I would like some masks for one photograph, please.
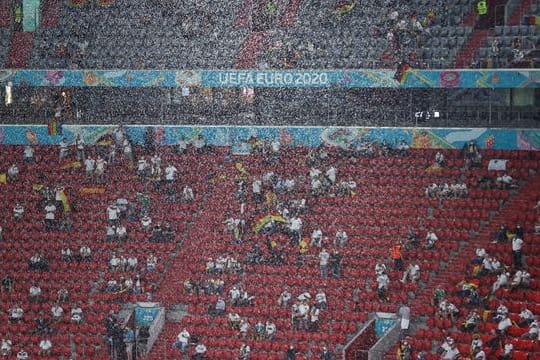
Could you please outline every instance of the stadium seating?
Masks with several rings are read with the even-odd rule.
[[[149,4],[131,4],[124,0],[115,0],[108,8],[89,3],[80,8],[70,6],[68,1],[57,4],[53,0],[43,8],[44,24],[35,34],[31,57],[25,67],[56,69],[78,68],[185,69],[228,69],[241,62],[243,41],[249,41],[249,31],[258,30],[258,21],[264,22],[261,32],[268,35],[265,40],[258,43],[251,53],[258,53],[258,59],[248,62],[250,67],[269,66],[273,68],[291,67],[302,68],[394,68],[396,61],[408,60],[417,68],[451,68],[457,55],[465,48],[471,58],[466,64],[473,64],[477,49],[467,42],[474,32],[475,8],[468,2],[460,0],[446,1],[445,8],[439,9],[437,0],[414,0],[395,8],[391,1],[385,2],[381,13],[381,3],[373,0],[365,2],[343,15],[337,15],[336,6],[343,2],[328,0],[314,3],[294,2],[288,3],[277,2],[277,11],[273,16],[256,14],[257,8],[244,1],[231,1],[217,8],[209,1],[186,2],[172,6],[159,1]],[[414,14],[424,26],[422,42],[418,44],[412,30],[399,35],[400,50],[396,51],[386,36],[391,27],[388,17],[392,11],[398,11],[400,18],[408,22]],[[524,47],[535,41],[534,24],[527,20],[527,24],[520,23],[506,27],[509,36],[524,36]],[[538,10],[538,6],[530,1],[522,0],[509,10],[519,19],[533,17]],[[7,44],[0,44],[0,50],[10,45],[9,27],[3,27],[8,36],[1,36]],[[478,52],[480,59],[485,52],[482,47]]]
[[[101,292],[104,282],[117,276],[107,267],[110,251],[120,251],[127,255],[135,254],[142,261],[150,251],[160,257],[159,273],[143,273],[143,279],[153,290],[153,299],[167,306],[180,303],[187,305],[187,315],[178,323],[168,322],[149,356],[153,359],[177,356],[171,345],[177,333],[185,326],[209,348],[209,353],[222,358],[235,357],[242,342],[228,326],[226,318],[208,315],[208,307],[215,303],[216,295],[190,295],[184,291],[184,280],[203,280],[206,259],[230,252],[244,265],[244,273],[223,275],[226,291],[241,282],[256,299],[253,307],[234,308],[251,322],[272,318],[279,330],[276,341],[258,341],[248,338],[255,359],[281,358],[291,341],[306,356],[318,353],[323,342],[338,351],[374,311],[395,312],[399,302],[410,302],[414,316],[428,316],[427,329],[420,329],[414,339],[415,350],[431,350],[440,336],[452,324],[433,318],[433,308],[427,305],[433,286],[441,283],[451,286],[462,278],[475,246],[483,246],[490,252],[508,262],[505,245],[491,244],[490,232],[504,219],[521,222],[529,230],[535,220],[527,213],[536,200],[531,197],[538,185],[538,176],[531,178],[528,169],[537,170],[538,162],[533,153],[523,152],[486,151],[486,159],[492,156],[508,158],[510,174],[524,183],[517,195],[505,190],[477,190],[477,178],[484,170],[462,170],[463,162],[458,151],[445,151],[449,166],[440,172],[425,171],[434,155],[432,150],[412,150],[406,158],[399,157],[360,159],[354,167],[347,166],[337,153],[332,153],[329,162],[337,165],[341,177],[355,179],[359,186],[357,195],[350,197],[323,196],[314,201],[307,188],[300,188],[297,195],[308,198],[310,214],[305,216],[304,230],[308,235],[316,222],[331,239],[339,226],[349,233],[349,246],[342,249],[345,259],[342,277],[321,280],[318,265],[318,248],[310,248],[305,265],[296,265],[296,249],[285,242],[285,262],[281,265],[246,265],[247,255],[255,241],[264,246],[264,236],[247,231],[243,244],[233,244],[223,232],[224,214],[237,211],[235,178],[238,174],[235,164],[240,163],[253,175],[269,171],[296,176],[306,174],[310,168],[300,161],[307,154],[302,147],[283,155],[279,164],[270,165],[257,155],[226,157],[219,149],[212,155],[174,155],[169,148],[162,148],[163,161],[172,161],[183,168],[182,182],[191,183],[196,193],[197,204],[168,204],[161,193],[150,190],[153,220],[172,220],[178,232],[177,243],[154,243],[133,223],[129,224],[130,241],[122,245],[106,242],[103,237],[106,205],[121,195],[129,197],[144,187],[124,165],[115,165],[108,170],[108,180],[103,193],[82,192],[84,175],[81,169],[62,168],[57,162],[57,156],[51,147],[40,145],[37,149],[38,164],[21,166],[20,182],[6,184],[2,199],[4,240],[0,245],[3,253],[2,270],[15,278],[15,288],[12,294],[2,294],[3,317],[14,301],[20,302],[25,311],[25,322],[21,324],[4,324],[0,334],[10,333],[15,346],[34,353],[40,336],[32,335],[32,317],[51,308],[60,285],[69,289],[73,301],[82,301],[86,321],[80,325],[70,324],[68,320],[54,326],[54,355],[73,352],[86,357],[104,358],[107,348],[100,334],[104,333],[102,322],[109,310],[117,310],[122,302],[144,299],[144,295],[118,295]],[[384,259],[395,240],[406,235],[408,226],[420,228],[434,227],[440,239],[437,252],[420,248],[404,252],[407,261],[419,261],[422,271],[423,291],[415,284],[402,284],[400,271],[390,270],[391,284],[390,303],[379,303],[374,289],[373,268],[377,259]],[[292,330],[289,309],[278,308],[277,299],[284,285],[288,285],[295,296],[304,291],[315,292],[322,287],[328,296],[329,309],[323,314],[319,333],[306,333]],[[32,206],[41,196],[31,188],[39,183],[52,185],[61,184],[70,190],[73,207],[74,233],[44,232],[41,208]],[[452,182],[462,177],[470,188],[470,197],[462,199],[425,199],[424,188],[431,183]],[[77,245],[88,244],[93,250],[93,262],[66,264],[60,260],[59,249],[73,243]],[[50,271],[42,273],[27,272],[27,259],[50,238],[46,252],[50,261]],[[503,294],[512,310],[524,302],[537,303],[537,291],[531,290],[522,294]],[[46,295],[43,303],[29,303],[26,296],[32,280],[37,280]],[[1,160],[9,165],[21,158],[21,146],[2,146]],[[23,224],[11,221],[11,209],[17,201],[26,205],[27,213]],[[538,351],[534,345],[516,339],[515,346],[518,352]],[[352,293],[357,285],[361,291],[359,310],[353,310]],[[468,337],[452,329],[461,346],[467,347]],[[527,259],[532,274],[538,276],[537,261],[533,257]],[[249,198],[247,206],[255,212],[263,209]]]
[[[2,251],[2,274],[14,278],[14,292],[2,293],[1,312],[4,319],[1,332],[2,336],[10,334],[15,349],[25,349],[32,356],[37,355],[36,345],[42,339],[37,335],[32,335],[34,319],[42,310],[47,318],[51,308],[56,301],[58,289],[64,288],[69,291],[70,301],[62,305],[64,309],[64,318],[60,323],[52,325],[53,359],[64,352],[67,356],[71,353],[88,358],[102,358],[107,347],[103,340],[103,320],[110,310],[118,310],[122,302],[146,299],[145,295],[103,293],[104,281],[113,278],[118,280],[119,276],[134,277],[136,273],[140,273],[146,291],[152,292],[174,248],[175,243],[156,243],[149,240],[150,234],[143,232],[137,222],[127,223],[129,241],[124,244],[104,241],[104,227],[106,223],[105,207],[122,195],[136,202],[135,192],[144,190],[144,185],[121,165],[115,165],[107,169],[107,185],[84,184],[83,169],[64,169],[59,165],[55,149],[48,146],[39,146],[35,152],[40,163],[33,165],[20,165],[21,175],[18,182],[3,184],[2,209],[4,242],[0,243]],[[60,184],[69,190],[69,200],[72,206],[73,232],[56,231],[46,232],[43,225],[44,212],[40,204],[41,195],[34,185],[55,186]],[[179,240],[196,209],[194,204],[168,204],[163,201],[164,195],[152,193],[150,202],[163,205],[153,207],[150,215],[155,223],[165,219],[173,220]],[[198,197],[205,191],[206,185],[197,180],[207,176],[214,167],[211,159],[200,165],[187,157],[181,160],[184,180],[191,185]],[[108,269],[108,261],[112,251],[128,256],[137,256],[140,268],[135,272],[113,273]],[[93,258],[91,262],[65,262],[61,260],[60,250],[67,245],[75,254],[83,243],[91,248]],[[50,263],[50,270],[46,272],[28,272],[28,260],[36,251],[44,251]],[[0,157],[3,163],[21,163],[23,149],[19,146],[3,146]],[[23,324],[7,324],[7,311],[15,302],[19,303],[25,312]],[[70,324],[68,313],[71,309],[71,305],[80,301],[85,320],[81,325]],[[27,296],[30,285],[34,281],[39,284],[44,295],[42,303],[30,303]],[[17,202],[23,204],[26,209],[24,221],[20,224],[12,219],[12,209]],[[144,272],[146,258],[151,252],[158,257],[158,272]],[[164,154],[164,159],[174,159],[174,155]],[[97,149],[89,149],[90,153]]]

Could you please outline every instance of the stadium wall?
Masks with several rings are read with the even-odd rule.
[[[173,145],[183,136],[189,141],[201,134],[209,145],[231,147],[235,153],[248,152],[249,148],[246,142],[252,136],[262,139],[272,139],[279,138],[282,144],[289,146],[302,146],[315,147],[323,144],[337,146],[353,143],[360,138],[378,142],[385,140],[390,144],[396,144],[402,140],[408,141],[412,148],[423,149],[433,148],[454,149],[461,149],[465,143],[474,140],[481,149],[508,150],[540,150],[540,129],[448,128],[398,128],[354,127],[285,127],[199,126],[125,126],[127,134],[135,144],[143,144],[146,133],[150,130],[156,144]],[[39,144],[46,145],[56,145],[63,138],[72,143],[78,134],[88,144],[103,143],[110,140],[113,132],[117,127],[113,125],[65,125],[57,129],[53,126],[41,125],[1,125],[0,130],[0,144],[11,145]]]

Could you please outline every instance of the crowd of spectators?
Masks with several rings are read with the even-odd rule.
[[[411,149],[403,140],[395,146],[386,142],[368,142],[364,140],[335,149],[336,155],[324,147],[313,148],[305,157],[308,170],[304,173],[286,173],[264,169],[251,175],[240,163],[234,164],[238,174],[234,180],[234,202],[216,225],[222,227],[221,236],[232,248],[252,245],[248,256],[242,260],[235,251],[221,253],[201,264],[203,281],[184,279],[184,292],[191,294],[217,295],[215,303],[207,303],[208,313],[214,317],[227,316],[231,327],[237,329],[247,348],[253,339],[272,339],[279,330],[272,319],[262,318],[253,323],[235,313],[235,307],[257,307],[257,297],[251,294],[249,285],[242,282],[230,283],[224,281],[225,275],[243,275],[247,264],[279,265],[287,262],[288,255],[293,254],[296,266],[316,266],[321,281],[311,286],[320,287],[313,300],[310,292],[299,289],[298,294],[285,287],[277,301],[278,305],[291,310],[291,325],[295,331],[318,332],[320,320],[331,306],[323,289],[326,278],[342,279],[347,262],[347,249],[354,241],[346,227],[336,226],[331,234],[327,224],[309,223],[313,203],[322,198],[353,198],[359,190],[353,178],[347,176],[340,163],[328,160],[337,155],[342,159],[408,157]],[[174,242],[177,238],[172,224],[166,221],[152,228],[150,215],[154,208],[145,193],[137,197],[120,194],[116,201],[104,205],[106,217],[105,241],[117,243],[117,251],[110,253],[107,259],[96,257],[89,244],[78,242],[78,253],[67,246],[59,250],[63,262],[85,262],[102,261],[109,272],[102,290],[109,293],[141,294],[145,292],[145,272],[154,270],[158,259],[150,253],[145,267],[139,264],[140,254],[127,252],[123,247],[131,241],[129,227],[137,226],[151,234],[149,238],[159,242]],[[495,242],[511,244],[512,265],[502,265],[484,250],[478,249],[472,262],[475,266],[470,272],[475,279],[493,279],[488,296],[498,298],[501,289],[515,291],[528,288],[533,280],[524,267],[522,256],[524,231],[519,224],[511,231],[504,226],[494,236]],[[171,164],[163,164],[160,159],[160,148],[152,148],[147,167],[127,167],[137,180],[154,191],[165,194],[178,187],[177,169]],[[53,333],[57,323],[66,318],[78,324],[85,319],[81,305],[73,302],[70,313],[62,303],[69,301],[69,293],[58,291],[58,302],[51,307],[50,317],[41,312],[36,320],[36,333],[47,335]],[[43,186],[38,189],[42,194],[37,201],[45,205],[44,229],[56,229],[57,213],[60,220],[70,216],[71,208],[78,208],[75,202],[66,207],[65,188]],[[412,249],[419,249],[418,239],[414,229],[410,229],[409,239],[398,242],[390,251],[394,269],[402,272],[401,283],[416,283],[421,281],[424,271],[417,259],[404,257],[400,247],[405,244]],[[456,324],[460,317],[464,318],[462,325],[463,331],[476,331],[479,322],[477,309],[463,312],[453,300],[437,293],[437,315]],[[279,163],[284,150],[278,139],[266,142],[254,138],[252,151],[268,165]],[[77,142],[59,146],[59,165],[74,160],[89,160],[93,153]],[[374,268],[378,295],[381,302],[390,302],[391,281],[387,267],[382,261]],[[46,251],[33,254],[28,262],[28,269],[38,273],[51,271],[52,257]],[[460,285],[460,296],[466,297],[469,305],[478,307],[484,304],[471,280]],[[467,172],[480,164],[482,157],[475,143],[468,143],[463,152]],[[207,347],[200,341],[182,343],[179,338],[177,347],[184,351],[192,343],[199,358],[203,358]],[[114,351],[126,352],[124,337],[111,331],[109,337]],[[436,249],[439,240],[433,229],[426,229],[424,250]],[[201,137],[191,148],[196,155],[214,152]],[[42,293],[37,281],[29,289],[28,302],[40,302]],[[25,311],[15,303],[9,313],[11,322],[20,322]],[[106,183],[109,176],[105,166],[99,178],[87,177],[90,184]],[[126,134],[115,134],[115,152],[125,148]],[[46,356],[53,345],[45,335],[41,352]],[[4,276],[1,287],[7,291],[13,287],[13,279]],[[169,201],[192,202],[195,197],[192,190],[186,192],[190,195]],[[254,232],[266,239],[259,244],[248,244]],[[130,156],[123,155],[116,160],[131,164]],[[453,353],[452,341],[447,341],[445,353]],[[24,217],[24,213],[14,211],[13,218]],[[505,330],[503,317],[496,323]],[[80,170],[73,169],[88,175],[88,167]],[[178,151],[186,151],[181,142]]]

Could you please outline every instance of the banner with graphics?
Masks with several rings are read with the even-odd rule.
[[[157,317],[160,311],[160,307],[156,305],[157,306],[137,306],[135,309],[135,322],[137,326],[151,326],[154,321]]]
[[[251,150],[248,141],[251,137],[270,140],[278,139],[283,146],[301,146],[314,147],[322,145],[341,147],[354,144],[361,139],[380,142],[385,140],[391,145],[396,145],[404,139],[412,148],[421,149],[433,148],[460,149],[468,142],[474,140],[480,149],[513,150],[540,150],[540,129],[502,129],[480,128],[386,128],[364,127],[283,127],[215,126],[146,126],[136,125],[123,127],[135,144],[143,144],[146,130],[151,127],[155,143],[159,145],[175,145],[182,136],[189,143],[202,134],[208,145],[231,147],[233,153],[247,153]],[[37,144],[46,145],[57,145],[63,137],[70,143],[74,143],[77,135],[87,144],[109,144],[102,139],[109,139],[117,127],[110,125],[64,125],[62,134],[50,135],[46,125],[0,125],[0,144],[11,145]]]
[[[79,87],[96,86],[119,87],[178,87],[182,88],[197,87],[220,88],[234,87],[263,88],[440,88],[540,88],[540,69],[498,69],[476,70],[421,70],[409,69],[405,77],[396,80],[396,70],[372,70],[368,69],[340,70],[226,70],[219,71],[209,70],[34,70],[0,69],[0,84],[10,81],[16,86],[62,86]]]

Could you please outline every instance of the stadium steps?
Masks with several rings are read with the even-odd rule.
[[[493,31],[491,30],[475,30],[471,35],[460,51],[457,55],[452,68],[468,68],[472,60],[474,60],[476,52],[480,46],[485,43],[487,37],[492,35]]]
[[[42,26],[45,28],[54,28],[58,25],[58,21],[60,13],[61,4],[60,0],[47,0],[43,2],[42,19]]]
[[[25,32],[14,32],[13,35],[11,45],[8,56],[7,65],[8,68],[23,68],[29,65],[30,58],[31,52],[33,45],[33,33]]]
[[[470,12],[465,16],[464,16],[461,24],[459,25],[462,26],[467,26],[472,27],[475,25],[477,16],[474,3],[473,5],[472,3]]]
[[[280,24],[283,27],[292,27],[295,23],[298,17],[299,12],[302,2],[302,0],[290,0],[283,14],[281,19]]]
[[[266,32],[251,32],[246,38],[237,56],[237,60],[234,68],[241,69],[246,69],[255,68],[258,56],[261,51],[266,39],[268,35]]]
[[[505,25],[510,26],[514,26],[521,25],[521,18],[531,10],[531,5],[536,1],[530,0],[522,0],[520,4],[514,9],[513,13],[508,16],[507,24]]]
[[[0,0],[0,28],[4,28],[9,27],[11,23],[12,3],[13,0]]]

